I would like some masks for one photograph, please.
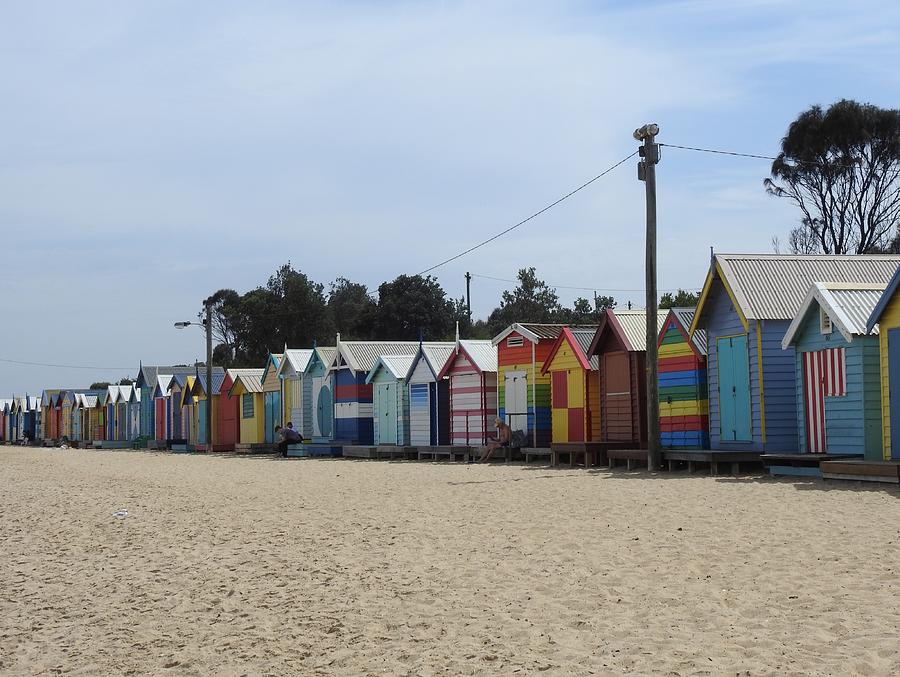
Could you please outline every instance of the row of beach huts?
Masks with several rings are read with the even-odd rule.
[[[97,390],[60,388],[0,401],[0,440],[81,446],[155,448],[175,451],[248,452],[271,450],[277,426],[291,422],[306,440],[288,449],[292,456],[467,458],[494,436],[494,419],[505,420],[518,435],[519,447],[505,453],[587,465],[626,463],[629,467],[646,460],[646,313],[642,310],[605,310],[596,327],[515,323],[491,340],[458,339],[452,342],[340,341],[329,347],[286,348],[255,369],[215,369],[209,384],[204,367],[140,365],[136,383]],[[713,473],[723,464],[735,470],[743,463],[762,463],[770,473],[900,482],[900,394],[900,353],[900,256],[714,255],[696,308],[660,310],[657,318],[661,445],[668,467],[708,464]],[[206,436],[206,407],[212,407],[212,440]]]

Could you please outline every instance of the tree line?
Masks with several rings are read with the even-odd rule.
[[[244,293],[229,289],[218,290],[207,300],[211,305],[215,364],[226,366],[259,366],[270,352],[279,352],[285,347],[308,347],[314,345],[333,345],[338,332],[344,340],[418,340],[420,336],[427,341],[453,340],[458,322],[462,338],[491,338],[514,322],[597,324],[603,310],[617,306],[612,296],[596,296],[592,299],[577,298],[571,308],[562,305],[555,290],[538,277],[534,267],[519,269],[516,288],[502,292],[499,304],[485,319],[469,320],[465,298],[451,298],[433,276],[403,275],[380,285],[374,294],[364,284],[340,277],[326,286],[311,279],[288,262],[277,269],[265,284]],[[661,305],[694,305],[697,296],[681,291],[678,296],[666,295],[661,300]]]

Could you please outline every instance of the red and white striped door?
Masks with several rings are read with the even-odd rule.
[[[825,397],[841,397],[846,395],[846,376],[844,348],[830,348],[822,350],[802,353],[804,386],[804,409],[806,424],[806,453],[827,453],[826,431]]]

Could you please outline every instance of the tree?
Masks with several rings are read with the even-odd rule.
[[[545,282],[537,278],[534,267],[519,269],[517,277],[519,284],[512,292],[506,290],[502,294],[500,306],[492,311],[486,322],[494,336],[514,322],[553,323],[559,320],[559,314],[562,309],[556,291],[548,286]]]
[[[699,301],[699,294],[692,292],[679,289],[674,295],[670,292],[664,293],[661,297],[658,306],[660,309],[681,308],[689,308],[696,307]]]
[[[802,216],[800,225],[789,235],[789,245],[795,253],[858,254],[885,249],[897,232],[900,215],[900,110],[882,108],[842,99],[825,110],[817,105],[802,113],[790,126],[782,142],[782,150],[771,166],[771,177],[763,183],[769,195],[787,198],[799,207]]]
[[[364,340],[369,338],[371,328],[377,307],[377,303],[370,295],[366,286],[362,284],[353,282],[344,277],[340,277],[330,284],[327,305],[332,330],[340,333],[343,340]]]
[[[618,304],[612,296],[595,296],[593,303],[586,298],[580,297],[573,302],[573,309],[563,308],[556,314],[556,322],[575,325],[582,325],[597,324],[604,310],[610,308],[614,308]]]
[[[112,383],[105,381],[101,382],[95,382],[90,385],[88,389],[95,390],[105,390]]]
[[[211,296],[206,302],[211,305],[212,329],[213,339],[217,344],[226,346],[228,356],[233,356],[236,340],[236,325],[239,321],[241,296],[233,289],[220,289]],[[202,311],[199,316],[201,320],[205,319],[205,315]],[[223,363],[217,361],[218,365]]]
[[[401,275],[392,281],[383,283],[378,287],[379,297],[375,313],[373,330],[375,338],[386,340],[417,340],[421,329],[426,340],[438,340],[451,338],[454,333],[454,303],[448,299],[434,276]]]

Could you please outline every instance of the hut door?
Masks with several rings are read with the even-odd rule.
[[[802,353],[804,386],[804,411],[806,423],[806,453],[826,453],[825,393],[821,357],[822,351]]]
[[[632,387],[628,352],[618,352],[607,352],[602,354],[603,368],[602,397],[604,404],[604,411],[601,417],[606,433],[606,441],[638,442],[638,436],[633,424],[632,393]]]
[[[748,347],[747,334],[717,339],[717,346],[719,377],[720,437],[722,441],[752,441],[750,413],[750,392]]]
[[[891,441],[891,460],[900,460],[900,328],[888,329],[888,354],[889,388],[889,422]]]
[[[379,444],[386,445],[397,445],[397,418],[396,407],[395,384],[379,384],[377,387],[377,395],[378,397],[377,408],[379,419]]]
[[[512,430],[523,432],[528,435],[527,385],[526,371],[505,372],[504,382],[505,408],[506,421]]]
[[[315,377],[311,379],[311,390],[312,400],[311,404],[312,418],[312,435],[315,437],[320,437],[323,435],[321,431],[319,408],[319,399],[320,393],[323,383],[323,377]]]
[[[320,379],[321,386],[315,391],[318,395],[314,395],[316,402],[316,419],[315,423],[317,427],[319,436],[326,437],[330,437],[332,433],[333,413],[333,406],[332,395],[329,387]]]

